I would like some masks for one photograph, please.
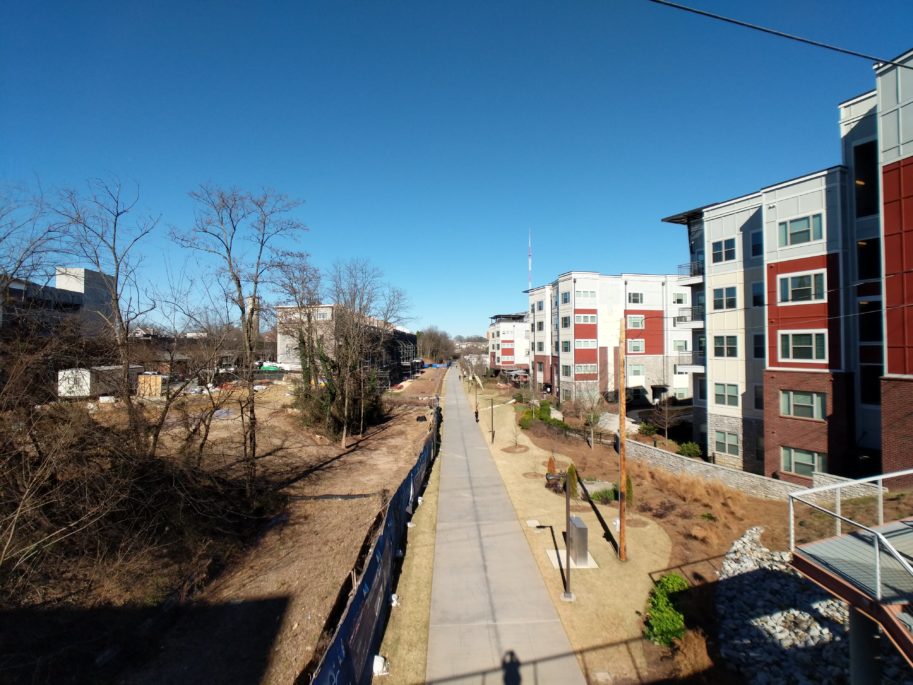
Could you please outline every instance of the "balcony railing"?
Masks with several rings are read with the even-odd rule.
[[[683,352],[671,357],[672,362],[677,366],[701,366],[705,365],[705,354],[700,352]]]
[[[702,305],[695,305],[697,306],[679,308],[678,312],[675,317],[675,321],[678,323],[685,323],[699,321],[703,321],[705,314],[705,307]]]
[[[704,261],[692,261],[678,266],[678,274],[680,278],[690,278],[704,275]]]

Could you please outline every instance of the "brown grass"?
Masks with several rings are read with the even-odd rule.
[[[713,663],[709,655],[706,638],[703,632],[699,630],[688,630],[681,640],[676,641],[674,649],[673,664],[673,672],[677,679],[689,678],[710,671],[713,667]]]

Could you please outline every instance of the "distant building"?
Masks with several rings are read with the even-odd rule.
[[[53,286],[20,279],[10,281],[0,303],[0,330],[10,330],[15,327],[29,326],[47,332],[66,319],[78,321],[85,335],[97,335],[110,329],[112,277],[89,269],[62,267],[57,267]]]
[[[626,382],[629,393],[654,401],[670,395],[682,399],[690,398],[689,376],[678,367],[692,363],[691,299],[689,289],[680,284],[677,276],[640,274],[607,275],[586,271],[562,273],[554,282],[527,290],[532,354],[531,381],[535,387],[550,390],[561,400],[573,400],[581,390],[595,384],[600,393],[615,393],[618,389],[618,350],[622,320],[625,325],[627,367]]]
[[[526,314],[522,312],[517,314],[497,314],[490,317],[491,321],[487,332],[489,361],[488,366],[491,370],[498,372],[503,371],[528,370],[530,361],[530,346],[529,342],[530,334],[528,327]]]
[[[277,307],[276,357],[280,368],[301,371],[299,336],[309,313],[311,315],[318,342],[326,355],[333,356],[337,340],[336,328],[341,305],[325,304],[309,308],[287,307]],[[363,360],[365,364],[370,365],[377,373],[382,385],[389,387],[414,374],[421,360],[416,360],[417,338],[415,334],[382,321],[371,319],[370,323],[378,336],[383,335],[385,339],[383,346],[369,359]]]

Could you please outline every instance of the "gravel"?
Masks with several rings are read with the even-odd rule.
[[[760,685],[779,683],[848,683],[849,673],[848,610],[846,603],[834,598],[800,575],[789,566],[789,553],[771,551],[760,544],[761,527],[753,527],[737,540],[724,558],[716,594],[720,651],[730,666],[742,673],[748,682]],[[882,675],[884,683],[913,683],[913,674],[887,638],[882,638]]]

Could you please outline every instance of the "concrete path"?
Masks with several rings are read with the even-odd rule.
[[[448,372],[440,463],[441,470],[431,603],[426,680],[430,683],[585,684],[583,676],[526,540],[503,483],[454,369]]]

